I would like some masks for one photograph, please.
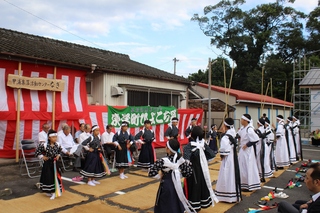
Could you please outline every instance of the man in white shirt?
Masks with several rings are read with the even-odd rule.
[[[90,136],[91,136],[91,125],[89,124],[85,124],[84,127],[84,132],[79,135],[79,144],[80,144]]]
[[[79,130],[75,133],[75,137],[74,138],[76,143],[80,143],[80,134],[82,134],[83,133],[85,128],[85,124],[83,123],[82,122],[79,126]]]
[[[81,158],[80,158],[82,147],[74,142],[72,135],[70,133],[70,127],[67,125],[65,125],[62,130],[62,132],[58,133],[58,138],[57,142],[61,145],[62,151],[64,154],[70,157],[73,157],[73,155],[75,159],[74,164],[74,171],[80,171],[81,163]]]
[[[112,131],[113,126],[111,125],[107,125],[106,128],[106,132],[103,133],[101,137],[101,141],[103,145],[103,147],[107,155],[107,157],[109,160],[110,161],[112,159],[111,156],[113,150],[115,150],[116,144],[114,143],[113,142],[114,133]]]
[[[310,166],[310,167],[306,173],[306,176],[304,182],[305,182],[307,187],[310,191],[314,193],[311,200],[307,201],[296,201],[296,203],[292,205],[287,202],[284,201],[279,203],[278,208],[278,213],[320,213],[320,165],[319,163],[315,163]]]
[[[44,143],[48,141],[48,137],[47,136],[49,129],[50,129],[49,124],[45,123],[42,126],[42,131],[38,133],[38,142],[39,144]]]

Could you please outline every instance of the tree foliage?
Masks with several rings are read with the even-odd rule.
[[[307,28],[310,33],[310,40],[317,41],[318,47],[312,47],[320,50],[320,23],[319,21],[320,9],[316,8],[309,16],[287,5],[294,2],[294,0],[278,0],[272,3],[258,5],[252,9],[246,10],[241,9],[246,0],[222,0],[215,5],[209,5],[204,8],[204,15],[194,14],[192,20],[198,22],[200,28],[207,36],[211,37],[211,44],[220,49],[236,63],[232,88],[258,93],[261,93],[261,70],[265,65],[265,77],[274,79],[274,96],[283,99],[284,97],[284,82],[288,80],[288,85],[292,85],[292,62],[310,49],[312,45],[304,35],[304,29],[303,20],[308,17]],[[307,47],[309,43],[310,48]]]

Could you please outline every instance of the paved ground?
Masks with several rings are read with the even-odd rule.
[[[32,212],[58,212],[62,211],[69,212],[75,212],[77,207],[81,206],[81,211],[77,210],[77,212],[84,212],[96,210],[101,207],[106,212],[153,212],[153,205],[158,184],[158,180],[146,177],[146,173],[133,167],[127,171],[129,178],[123,182],[118,177],[117,171],[110,176],[106,177],[101,180],[102,184],[94,189],[95,191],[87,186],[72,182],[64,179],[64,185],[67,192],[73,195],[80,195],[84,198],[74,203],[59,206],[57,203],[63,201],[64,195],[47,204],[43,210],[37,209]],[[24,198],[28,198],[32,199],[39,191],[35,185],[40,178],[31,179],[25,176],[21,177],[19,171],[19,166],[12,160],[6,160],[0,159],[0,190],[7,188],[12,189],[12,194],[0,197],[0,203],[3,202],[17,201],[15,205],[19,208],[19,204]],[[236,213],[243,212],[251,207],[257,207],[256,203],[262,197],[266,195],[274,187],[285,188],[288,181],[296,175],[293,170],[301,165],[301,161],[286,170],[279,177],[270,179],[264,186],[269,188],[263,188],[247,196],[243,196],[243,201],[235,205],[227,204],[217,204],[216,208],[211,208],[202,212],[219,212]],[[284,192],[290,196],[286,201],[293,202],[298,199],[309,199],[310,193],[306,188],[303,182],[301,188],[285,189]],[[311,146],[304,146],[304,159],[315,159],[320,160],[320,148]],[[63,173],[63,175],[67,180],[78,175],[78,173],[72,171]],[[215,178],[218,161],[212,164],[211,172]],[[157,157],[164,156],[164,149],[157,149]],[[284,200],[278,198],[269,202],[270,204]],[[47,202],[48,198],[43,196],[39,197]],[[117,210],[105,210],[109,208],[117,207]],[[270,210],[269,213],[276,212],[276,210]],[[104,203],[96,203],[101,200]],[[219,208],[223,205],[224,208]]]

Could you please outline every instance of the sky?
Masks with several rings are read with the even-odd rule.
[[[221,51],[210,45],[210,38],[205,36],[196,22],[190,21],[194,14],[203,15],[203,8],[208,5],[214,5],[220,0],[53,0],[34,0],[30,1],[20,0],[0,0],[0,28],[4,28],[84,45],[129,55],[132,60],[172,73],[174,72],[174,58],[179,60],[176,64],[176,74],[186,77],[190,74],[207,68],[209,58],[213,59],[221,55]],[[296,0],[292,6],[298,10],[308,13],[317,6],[318,0]],[[243,8],[251,8],[258,4],[273,2],[269,0],[247,0]]]

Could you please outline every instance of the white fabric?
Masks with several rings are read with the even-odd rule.
[[[240,174],[241,180],[241,188],[251,190],[256,190],[261,188],[260,185],[260,181],[259,174],[256,162],[256,159],[253,146],[249,147],[248,147],[244,150],[242,147],[247,144],[246,143],[250,142],[254,142],[259,140],[259,138],[252,128],[247,125],[247,126],[242,128],[238,133],[239,134],[241,139],[240,142],[240,148],[238,157],[239,161]]]
[[[43,129],[40,133],[39,131],[38,137],[38,141],[39,143],[46,142],[47,142],[48,138],[47,134]]]
[[[320,196],[320,192],[318,192],[318,193],[313,195],[312,198],[313,201],[315,202]]]
[[[57,142],[61,145],[62,149],[63,154],[64,153],[68,152],[68,150],[66,150],[72,148],[75,144],[73,140],[73,138],[71,134],[65,135],[63,131],[62,133],[58,133],[58,137]]]
[[[249,122],[252,121],[250,119],[243,115],[242,115],[241,119],[243,119]]]
[[[79,143],[81,143],[89,137],[91,136],[91,134],[86,132],[84,132],[80,134],[79,139]]]
[[[296,120],[293,124],[294,128],[295,126],[294,131],[294,135],[296,143],[297,149],[297,153],[299,154],[301,153],[300,140],[299,127],[300,123],[298,119],[297,122]]]
[[[221,139],[221,145],[219,151],[221,156],[223,155],[224,157],[221,163],[220,167],[219,174],[216,186],[216,195],[219,201],[228,202],[236,202],[237,200],[236,190],[235,179],[234,155],[233,150],[233,145],[231,145],[228,136],[224,135]],[[236,135],[236,131],[235,133],[234,129],[230,129],[225,133],[235,137]]]
[[[174,150],[173,150],[170,145],[168,140],[167,143],[168,144],[166,144],[168,148],[171,152],[176,154],[178,152]]]
[[[0,93],[2,98],[0,100],[0,111],[7,111],[9,110],[8,103],[6,87],[6,82],[5,77],[6,79],[6,74],[5,69],[1,68],[0,69]]]
[[[196,147],[192,149],[193,153],[197,148],[199,150],[200,160],[201,166],[206,184],[208,189],[210,193],[210,196],[212,200],[212,206],[214,206],[214,202],[218,203],[219,201],[215,195],[212,188],[211,182],[210,175],[208,167],[208,163],[204,152],[205,147],[205,143],[204,139],[200,140],[199,141],[198,137],[196,141],[192,141],[191,144],[191,145]]]
[[[112,143],[114,135],[114,133],[112,132],[108,133],[107,131],[105,132],[101,135],[101,141],[103,144],[108,143]]]
[[[290,165],[289,158],[288,150],[285,137],[285,130],[283,124],[285,124],[281,120],[278,124],[276,134],[277,137],[276,144],[275,156],[276,166],[279,167],[289,166]]]
[[[264,151],[265,149],[264,156],[264,177],[269,177],[273,176],[273,172],[272,172],[270,164],[270,158],[271,144],[269,147],[266,143],[268,142],[268,135],[267,138],[264,139]],[[260,157],[261,153],[261,147],[262,139],[260,138],[256,148],[257,158],[257,165],[260,177],[261,175],[262,177],[262,170]],[[264,126],[260,126],[258,129],[263,133],[268,132],[266,131],[271,131],[270,127],[264,128]],[[270,134],[272,134],[271,132]]]
[[[178,196],[185,209],[185,211],[189,213],[192,212],[196,212],[192,207],[187,199],[184,194],[181,184],[181,177],[179,169],[179,166],[185,162],[184,158],[181,157],[176,163],[175,163],[171,162],[168,158],[162,158],[164,162],[164,167],[166,167],[168,168],[164,170],[167,171],[168,171],[168,169],[172,170],[172,174],[171,175],[173,183],[174,186]],[[175,154],[173,161],[175,162],[177,157],[177,154]],[[192,211],[189,210],[192,209]]]
[[[286,126],[287,132],[288,132],[289,148],[290,152],[289,157],[290,163],[295,163],[297,162],[296,157],[295,146],[292,133],[291,129],[292,125],[292,122],[289,122],[288,126]]]

